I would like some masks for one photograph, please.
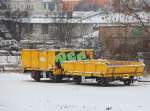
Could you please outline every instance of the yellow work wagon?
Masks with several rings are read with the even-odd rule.
[[[75,82],[78,83],[80,83],[82,79],[81,79],[82,77],[89,78],[95,78],[98,83],[102,85],[106,85],[110,82],[117,80],[123,81],[125,85],[129,85],[134,82],[136,76],[137,77],[143,76],[144,72],[144,69],[145,65],[143,62],[127,61],[122,61],[108,60],[96,59],[98,60],[94,60],[76,61],[68,61],[64,62],[63,66],[64,70],[64,74],[67,76],[71,76],[73,77]]]
[[[49,50],[45,50],[31,49],[23,49],[22,52],[21,56],[21,60],[22,66],[24,70],[24,72],[31,72],[31,76],[37,81],[40,81],[41,78],[50,78],[56,80],[60,80],[64,76],[63,72],[63,68],[62,65],[64,62],[65,61],[70,61],[85,60],[89,60],[93,59],[94,53],[93,55],[93,50],[89,49],[73,49],[75,50],[67,49],[54,50],[56,49]]]

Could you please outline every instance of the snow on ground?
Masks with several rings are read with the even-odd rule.
[[[99,86],[93,83],[94,84],[87,84],[77,85],[71,82],[55,83],[49,81],[45,81],[38,83],[39,82],[34,82],[30,77],[30,75],[20,74],[9,73],[9,74],[4,73],[4,74],[0,73],[0,111],[150,111],[150,107],[149,103],[150,99],[150,84],[149,82],[143,83],[145,82],[136,83],[132,86],[123,86],[121,83],[120,85],[116,84],[112,85],[113,86],[105,87]]]

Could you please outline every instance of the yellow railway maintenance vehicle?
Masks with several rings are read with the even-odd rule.
[[[50,78],[55,81],[59,81],[60,80],[64,77],[62,65],[64,61],[70,61],[85,60],[89,59],[87,60],[93,59],[93,50],[89,49],[70,50],[63,49],[57,50],[45,50],[27,49],[23,49],[22,52],[21,56],[21,60],[22,66],[24,70],[24,72],[31,72],[31,77],[37,81],[40,81],[41,78]]]
[[[94,51],[90,49],[69,50],[64,49],[56,50],[43,50],[27,49],[23,49],[22,52],[21,58],[22,66],[24,70],[24,72],[31,72],[31,77],[37,81],[40,81],[41,78],[50,78],[56,82],[58,82],[64,77],[73,78],[73,80],[77,83],[81,83],[82,77],[86,79],[92,78],[96,79],[97,82],[102,85],[108,85],[108,83],[114,81],[118,80],[123,81],[125,85],[129,85],[134,82],[136,76],[137,77],[143,76],[145,64],[142,62],[126,61],[122,61],[106,60],[100,59],[94,60]]]
[[[97,59],[99,60],[95,60],[77,61],[68,61],[64,62],[63,67],[65,76],[71,76],[73,77],[75,82],[78,83],[80,83],[82,79],[82,77],[88,78],[96,78],[96,80],[99,84],[104,85],[108,85],[110,81],[111,82],[118,80],[124,82],[124,85],[129,85],[134,82],[135,79],[133,78],[143,76],[145,64],[143,62],[125,61],[121,61],[107,60]]]

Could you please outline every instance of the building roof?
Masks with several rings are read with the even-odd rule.
[[[93,24],[108,25],[112,25],[123,24],[121,25],[128,24],[141,24],[139,20],[139,19],[136,18],[134,14],[132,15],[126,15],[122,13],[109,13],[99,12],[101,13],[95,12],[74,12],[73,14],[73,18],[71,18],[69,19],[64,17],[64,18],[58,18],[54,17],[56,18],[51,17],[47,18],[48,17],[36,17],[24,18],[18,19],[15,21],[26,23],[66,23],[67,20],[67,23],[88,24]],[[140,13],[136,13],[140,16],[138,17],[141,18],[142,22],[146,24],[146,25],[150,25],[149,19],[150,15],[150,13],[142,12],[138,12]],[[12,20],[10,19],[5,19],[8,20]],[[61,21],[59,20],[61,19]]]

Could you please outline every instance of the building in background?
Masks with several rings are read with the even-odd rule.
[[[147,52],[150,48],[150,38],[149,40],[146,38],[149,38],[149,34],[146,31],[142,26],[135,24],[137,25],[132,24],[131,26],[131,24],[127,26],[128,25],[123,25],[115,24],[117,25],[101,26],[99,30],[100,32],[101,41],[104,52],[104,56],[107,58],[112,59],[112,58],[117,59],[131,60],[136,59],[137,52]],[[150,31],[150,26],[147,26],[146,28]]]
[[[90,12],[85,13],[79,12],[71,12],[67,10],[64,9],[66,1],[58,0],[8,0],[6,4],[7,4],[7,9],[9,10],[6,14],[6,18],[2,19],[7,27],[10,31],[12,37],[18,41],[24,42],[33,48],[36,48],[31,44],[36,44],[40,45],[46,43],[44,42],[49,42],[45,44],[52,44],[52,46],[55,44],[61,47],[66,47],[73,45],[73,43],[79,47],[80,45],[76,44],[76,40],[77,41],[83,38],[81,37],[89,35],[90,32],[91,34],[93,30],[93,26],[95,23],[87,21],[83,22],[89,15],[90,15],[94,16],[95,12],[89,13]],[[61,46],[64,45],[65,43],[65,46]],[[80,43],[83,44],[85,43]]]
[[[49,26],[45,19],[47,19],[50,17],[54,17],[54,14],[56,17],[56,14],[61,12],[62,1],[60,0],[8,0],[7,3],[9,11],[9,13],[7,13],[7,19],[5,19],[5,22],[11,33],[14,39],[19,40],[17,41],[24,40],[39,40],[43,39],[43,36],[45,36],[48,34],[49,30]]]
[[[61,11],[61,6],[62,0],[8,0],[9,10],[10,8],[11,12],[19,11],[20,12],[27,12],[30,14],[28,15],[36,14],[45,15],[46,13],[46,15],[51,12],[56,12]]]
[[[64,2],[63,6],[64,10],[69,11],[100,11],[98,10],[102,9],[109,7],[107,6],[110,5],[110,1],[108,0],[64,0]]]

